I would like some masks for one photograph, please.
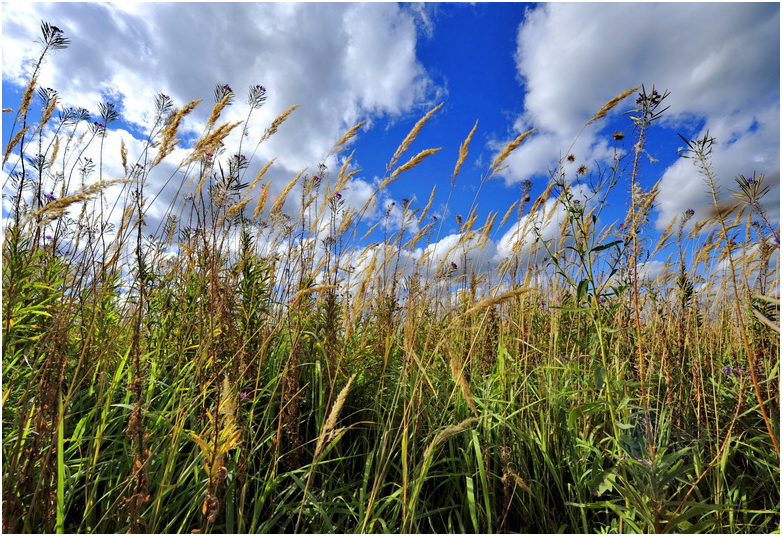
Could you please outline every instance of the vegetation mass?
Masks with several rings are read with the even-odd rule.
[[[40,54],[21,102],[4,150],[2,368],[3,530],[7,532],[303,533],[690,532],[760,533],[779,531],[779,230],[763,212],[762,198],[769,189],[762,175],[736,177],[734,189],[723,192],[709,158],[714,139],[687,140],[684,151],[714,210],[698,221],[687,210],[652,242],[648,222],[658,190],[642,188],[639,178],[650,130],[665,111],[665,94],[636,87],[619,94],[586,124],[595,123],[631,95],[636,97],[626,132],[613,133],[614,159],[606,169],[569,168],[567,152],[538,199],[530,199],[531,182],[496,226],[497,213],[478,223],[477,198],[446,252],[436,248],[444,222],[425,207],[404,199],[401,223],[374,216],[376,196],[360,208],[345,202],[355,170],[344,150],[362,126],[349,129],[327,157],[339,156],[339,171],[314,163],[272,197],[267,161],[254,177],[242,147],[253,139],[247,121],[266,101],[266,87],[249,88],[246,122],[220,124],[220,115],[237,97],[229,85],[216,86],[214,107],[199,139],[183,150],[176,136],[198,100],[176,109],[170,97],[158,95],[143,152],[108,154],[102,149],[119,112],[106,102],[94,118],[85,109],[58,108],[58,92],[36,85],[45,57],[70,43],[59,27],[43,23]],[[411,156],[406,151],[438,107],[420,120],[394,153],[377,192],[435,153],[436,147]],[[502,225],[516,221],[511,255],[487,271],[471,257]],[[624,191],[628,192],[625,221],[606,223],[602,211]],[[502,171],[505,159],[531,132],[505,146],[481,179],[481,185]],[[160,206],[153,185],[167,181],[182,184],[172,204]],[[449,185],[453,190],[476,128],[462,143]],[[258,146],[283,127],[291,106],[254,141]],[[385,241],[365,248],[360,231],[370,224]],[[650,258],[669,254],[662,276],[649,275]],[[186,153],[171,177],[160,177],[163,162]],[[223,143],[234,129],[244,129],[234,153]],[[125,171],[121,179],[104,172],[110,160]],[[98,147],[99,160],[83,156]]]

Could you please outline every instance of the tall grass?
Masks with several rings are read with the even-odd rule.
[[[117,115],[108,103],[93,122],[85,110],[65,109],[55,120],[56,91],[40,90],[42,117],[36,126],[30,117],[36,69],[5,151],[6,195],[12,206],[3,242],[3,530],[10,532],[482,532],[768,532],[779,530],[779,389],[778,232],[762,210],[763,176],[739,177],[733,196],[720,192],[709,159],[710,139],[688,140],[688,150],[712,191],[714,217],[697,221],[686,211],[652,244],[647,225],[658,190],[641,188],[639,160],[666,96],[641,89],[632,115],[633,139],[616,132],[614,162],[606,171],[570,170],[566,155],[539,199],[529,200],[529,184],[502,220],[517,215],[517,252],[490,273],[481,273],[467,255],[497,233],[494,214],[480,225],[476,210],[458,220],[460,236],[449,255],[413,255],[439,240],[443,223],[405,199],[399,230],[381,218],[384,242],[365,249],[360,241],[374,207],[350,208],[344,189],[354,174],[347,159],[335,174],[321,164],[297,174],[272,202],[265,161],[255,179],[247,176],[251,158],[219,149],[236,123],[218,123],[236,95],[229,86],[217,85],[213,110],[201,137],[173,175],[183,182],[173,205],[157,208],[156,173],[175,151],[181,121],[199,102],[176,109],[168,96],[158,96],[146,146],[140,154],[104,155],[103,143]],[[399,161],[439,106],[421,118],[394,154],[378,191],[437,151],[436,147]],[[626,221],[603,227],[606,203],[628,189]],[[663,277],[652,280],[642,274],[643,263],[659,251],[674,251]],[[44,24],[42,59],[69,42],[56,27]],[[119,157],[127,175],[116,182],[102,175],[106,160]],[[509,143],[481,181],[499,172],[503,161],[530,132]],[[249,116],[264,104],[266,89],[255,85],[248,94]],[[462,143],[450,183],[453,188],[476,127]],[[586,125],[597,121],[638,87],[612,98]],[[295,106],[275,120],[256,143],[273,137]],[[147,220],[153,207],[167,217],[156,231]],[[357,124],[334,145],[334,155],[360,130]],[[94,143],[101,147],[98,163],[80,157]],[[119,199],[104,195],[109,187],[123,189]]]

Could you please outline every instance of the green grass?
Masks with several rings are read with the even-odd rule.
[[[511,259],[486,275],[425,257],[409,273],[401,269],[400,252],[437,240],[437,227],[425,228],[410,244],[404,230],[385,233],[388,254],[354,268],[365,211],[351,212],[336,193],[349,178],[347,169],[298,177],[301,212],[285,216],[281,202],[252,216],[261,183],[252,191],[239,161],[222,175],[200,154],[182,169],[184,198],[164,210],[182,224],[149,239],[144,217],[155,192],[148,192],[157,154],[151,142],[176,135],[172,105],[161,96],[148,150],[121,186],[122,219],[111,231],[101,184],[88,192],[60,182],[71,220],[42,199],[41,191],[52,191],[53,169],[105,135],[78,122],[54,120],[62,147],[21,168],[21,159],[46,142],[45,129],[31,129],[6,151],[14,211],[3,243],[3,530],[10,532],[214,532],[218,533],[341,532],[537,532],[715,532],[760,533],[779,531],[779,383],[778,274],[770,258],[778,253],[778,230],[767,223],[758,202],[765,193],[762,178],[739,179],[733,209],[690,227],[687,213],[673,223],[657,246],[649,243],[646,225],[656,191],[635,191],[624,229],[597,228],[609,191],[635,185],[638,153],[617,151],[612,169],[585,177],[555,170],[545,194],[517,212],[543,214],[547,200],[563,210],[562,240],[537,240],[545,265],[518,267]],[[656,247],[669,246],[679,253],[664,277],[649,282],[636,269]],[[660,101],[642,89],[642,101],[632,115],[639,148],[661,112]],[[715,192],[706,139],[691,141],[689,154]],[[485,240],[495,228],[468,217],[462,225],[462,246]],[[696,286],[722,260],[731,260],[731,272],[709,292]],[[292,249],[292,237],[317,239],[323,223],[330,232],[329,248]],[[63,38],[44,26],[44,55]],[[428,208],[404,207],[424,228]],[[588,178],[595,194],[582,201],[577,188]],[[743,237],[743,255],[731,255],[730,238]],[[28,109],[17,110],[17,130],[28,126]],[[175,263],[161,253],[166,247],[179,250]],[[386,186],[406,165],[390,168]],[[716,229],[705,244],[698,231]],[[288,246],[287,257],[266,254]],[[112,233],[106,245],[98,229]],[[104,106],[104,124],[114,119]]]

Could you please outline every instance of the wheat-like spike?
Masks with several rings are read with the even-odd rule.
[[[3,158],[3,164],[5,164],[12,151],[22,138],[25,134],[32,126],[28,125],[14,135],[14,136],[7,146]]]
[[[472,138],[476,130],[478,125],[478,121],[476,120],[475,124],[465,140],[460,146],[458,158],[451,177],[451,182],[452,186],[454,185],[456,176],[457,176],[468,154],[469,146]]]
[[[51,118],[54,110],[56,107],[58,98],[55,94],[54,97],[50,99],[49,103],[45,109],[42,114],[41,122],[38,130],[42,130],[43,128],[48,122]]]
[[[4,113],[12,113],[14,111],[13,108],[3,108],[2,111]]]
[[[335,144],[334,149],[340,147],[346,143],[351,139],[356,136],[358,131],[366,122],[366,120],[360,122],[346,132],[340,140]],[[331,151],[334,152],[334,150]]]
[[[390,163],[389,164],[387,169],[392,169],[401,155],[408,149],[410,145],[415,139],[424,125],[443,105],[443,103],[441,103],[433,108],[418,121],[407,135],[395,152]]]
[[[418,233],[410,240],[405,244],[405,248],[412,250],[419,241],[425,236],[429,233],[434,224],[430,223],[425,225],[419,229]]]
[[[343,215],[341,224],[337,230],[336,235],[341,236],[350,226],[353,222],[353,218],[355,214],[355,209],[350,209]]]
[[[51,156],[46,167],[51,168],[54,164],[58,155],[60,147],[60,137],[57,135],[55,135],[54,143]]]
[[[441,150],[443,148],[432,148],[424,150],[419,153],[404,164],[396,169],[394,171],[391,176],[391,180],[396,177],[401,173],[410,169],[414,167],[427,157]]]
[[[275,119],[271,124],[269,128],[265,130],[258,144],[268,139],[277,132],[278,129],[281,125],[287,118],[299,105],[292,105]]]
[[[495,159],[490,166],[490,169],[493,169],[495,174],[498,170],[497,167],[507,158],[509,154],[519,146],[522,142],[525,139],[534,132],[537,128],[533,128],[517,137],[516,139],[507,144],[503,150]]]
[[[165,126],[161,134],[161,140],[157,158],[153,162],[151,167],[155,167],[167,156],[172,152],[178,140],[175,138],[182,120],[187,115],[201,102],[201,98],[192,101],[179,110],[170,114],[166,121]]]
[[[231,217],[240,212],[244,209],[244,207],[253,199],[250,197],[248,197],[233,205],[227,210],[225,215],[221,219],[218,223],[218,228],[227,220]]]
[[[516,206],[518,205],[519,201],[515,201],[509,208],[501,221],[499,226],[501,227],[507,222]]]
[[[339,414],[346,400],[351,384],[357,374],[353,374],[349,379],[346,385],[340,392],[332,408],[320,434],[317,440],[316,444],[314,457],[316,458],[321,453],[326,441],[326,439],[330,433],[335,428]]]
[[[266,202],[268,197],[269,183],[266,183],[263,187],[261,192],[259,196],[258,202],[255,209],[253,213],[253,219],[259,218],[258,217],[265,207]]]
[[[480,234],[480,240],[482,243],[483,246],[488,238],[488,236],[492,229],[495,221],[498,214],[497,212],[490,212]]]
[[[42,216],[41,224],[47,223],[63,214],[64,210],[74,203],[91,199],[101,191],[111,186],[131,182],[126,177],[117,179],[102,181],[91,184],[71,195],[59,198],[45,205],[28,216],[24,223]]]
[[[368,237],[382,222],[383,221],[379,221],[379,222],[375,224],[372,226],[371,227],[361,239],[362,241]]]
[[[276,160],[276,158],[271,159],[273,160],[268,161],[258,173],[253,181],[247,189],[250,190],[260,182],[264,178],[265,174],[271,166]]]
[[[663,232],[657,244],[652,253],[653,256],[659,251],[666,246],[669,239],[673,234],[673,230],[674,224],[679,220],[676,218],[671,218],[671,221]]]
[[[269,211],[273,214],[277,213],[281,210],[284,203],[286,197],[291,190],[302,175],[306,171],[306,167],[296,175],[285,187]]]
[[[344,160],[342,165],[338,174],[338,180],[345,175],[350,164],[354,156],[355,152],[356,151],[352,151],[348,157]]]
[[[426,205],[421,213],[418,221],[421,222],[430,209],[433,203],[436,189],[436,185],[434,185],[430,193],[429,199],[427,205]]]
[[[347,183],[348,183],[351,178],[362,171],[361,169],[357,169],[340,177],[333,191],[338,191],[342,190]]]
[[[216,151],[223,141],[236,126],[240,125],[243,121],[223,124],[212,132],[206,135],[197,141],[189,157],[183,162],[182,166],[185,166],[203,157],[206,153]]]
[[[449,363],[453,378],[459,386],[463,397],[476,418],[478,415],[478,411],[470,391],[468,382],[463,372],[464,364],[452,354]]]
[[[37,83],[37,73],[29,82],[24,92],[18,114],[19,117],[25,117],[31,103],[33,94]]]
[[[128,153],[127,148],[125,144],[124,139],[121,139],[120,150],[121,162],[123,169],[127,175],[127,161]]]
[[[640,86],[636,86],[636,87],[626,90],[607,102],[586,124],[586,126],[604,117],[607,113],[609,111],[617,105],[624,99],[628,96],[636,91]]]
[[[231,98],[231,93],[227,93],[223,99],[215,104],[212,111],[210,116],[205,126],[204,131],[206,134],[210,131],[219,117],[222,111],[228,104]]]
[[[479,417],[471,417],[455,425],[448,426],[437,434],[425,451],[423,457],[424,463],[427,463],[435,447],[452,437],[466,430],[469,425],[479,420]]]

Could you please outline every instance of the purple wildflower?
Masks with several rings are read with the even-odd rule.
[[[106,127],[106,125],[100,122],[96,121],[94,121],[94,123],[97,127],[104,128]]]
[[[722,372],[727,376],[729,376],[731,374],[731,370],[730,366],[726,365],[722,367]]]
[[[688,217],[692,217],[695,213],[694,209],[690,208],[685,211],[685,215]]]
[[[338,191],[336,191],[333,195],[333,197],[337,200],[341,200],[342,198],[342,194]]]
[[[53,237],[50,235],[45,235],[45,239],[48,240],[53,240]]]
[[[232,92],[232,89],[229,84],[225,84],[221,87],[227,91],[230,92]]]
[[[240,398],[243,399],[247,398],[249,392],[245,391],[240,394]]]
[[[48,202],[52,202],[57,198],[51,193],[47,193],[42,197]]]
[[[598,304],[599,303],[605,303],[606,300],[604,296],[603,298],[602,296],[597,299]]]

